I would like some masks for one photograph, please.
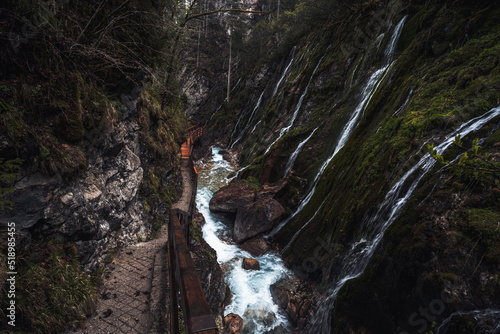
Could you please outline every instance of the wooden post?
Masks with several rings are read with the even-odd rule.
[[[230,88],[231,74],[232,48],[231,27],[230,29],[229,27],[229,61],[228,70],[227,93],[227,100],[228,106],[230,103]]]

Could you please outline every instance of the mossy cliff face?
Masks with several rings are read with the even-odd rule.
[[[74,6],[66,1],[51,4],[41,1],[9,1],[1,13],[2,33],[7,42],[1,45],[0,120],[1,183],[0,204],[9,203],[12,208],[0,211],[1,226],[13,221],[24,238],[18,242],[25,249],[29,249],[31,239],[55,238],[73,243],[83,264],[92,271],[110,249],[122,244],[148,238],[166,218],[166,208],[177,197],[179,148],[185,137],[185,120],[180,99],[174,95],[165,96],[165,86],[175,86],[174,80],[166,84],[158,82],[168,74],[156,67],[165,60],[163,51],[171,41],[162,28],[165,2],[143,4],[139,12],[134,1],[122,5],[118,11],[113,3],[95,7],[93,3],[82,3]],[[127,25],[116,24],[118,12],[132,19]],[[9,161],[23,161],[15,171],[8,171]],[[14,172],[19,176],[14,180],[3,177]],[[12,193],[4,198],[4,188]],[[96,29],[103,24],[107,29]],[[147,24],[150,28],[142,30]]]
[[[13,202],[13,209],[2,211],[1,218],[2,222],[14,222],[18,230],[27,237],[20,244],[29,249],[29,238],[37,239],[49,237],[55,237],[74,244],[86,268],[93,271],[106,255],[115,248],[139,240],[145,240],[154,234],[155,225],[167,219],[167,205],[175,200],[178,177],[178,147],[177,140],[182,140],[181,124],[163,123],[159,105],[155,106],[156,100],[150,96],[151,91],[143,91],[138,87],[129,95],[122,95],[122,107],[115,111],[116,119],[108,119],[109,125],[107,129],[95,129],[88,134],[93,138],[78,144],[86,154],[86,169],[66,181],[59,173],[48,175],[36,170],[21,170],[19,180],[14,186],[15,191],[5,198]]]
[[[497,20],[500,10],[497,3],[489,1],[371,1],[352,5],[319,31],[310,32],[290,45],[288,39],[283,39],[285,49],[268,58],[271,63],[248,71],[246,90],[236,88],[233,99],[250,101],[215,113],[211,123],[215,133],[225,131],[218,139],[241,149],[240,165],[247,166],[240,174],[240,178],[255,177],[263,184],[283,178],[286,165],[297,146],[314,132],[297,156],[293,168],[296,174],[309,180],[309,185],[301,193],[302,199],[314,188],[314,194],[308,204],[283,227],[273,240],[281,249],[287,246],[282,256],[292,269],[327,292],[338,270],[339,260],[353,243],[361,239],[369,217],[373,216],[388,190],[427,152],[426,143],[439,143],[444,137],[463,123],[500,105],[500,26]],[[456,310],[480,309],[497,306],[499,265],[496,250],[500,248],[496,226],[498,222],[498,117],[471,137],[487,138],[482,156],[487,162],[470,161],[470,165],[449,167],[437,166],[422,179],[402,213],[387,231],[363,275],[348,282],[340,291],[331,312],[331,331],[342,333],[385,333],[429,331]],[[372,74],[383,66],[384,54],[395,26],[405,15],[406,20],[396,45],[395,61],[380,80],[347,142],[326,167],[316,184],[315,178],[322,165],[334,152],[338,137],[361,98],[363,90]],[[466,150],[453,146],[445,156],[448,161]],[[420,308],[436,311],[429,320],[418,313]],[[462,146],[470,147],[473,138],[466,138]],[[288,131],[279,132],[293,123]]]
[[[17,313],[16,331],[47,333],[63,332],[91,313],[96,301],[96,279],[102,267],[120,246],[153,237],[160,225],[167,221],[168,206],[177,199],[179,186],[179,144],[185,141],[185,117],[182,111],[183,105],[176,93],[175,67],[173,57],[175,42],[172,30],[165,29],[166,24],[173,23],[175,14],[165,12],[177,10],[171,1],[88,2],[29,0],[3,1],[0,16],[0,219],[0,253],[7,254],[7,226],[14,224],[16,229]],[[0,327],[6,328],[7,282],[2,275]],[[1,272],[7,273],[5,258],[2,254]],[[169,62],[168,71],[164,65]]]

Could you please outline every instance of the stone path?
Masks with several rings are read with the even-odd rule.
[[[83,328],[73,332],[81,334],[132,333],[166,333],[168,327],[169,303],[168,277],[167,238],[167,227],[165,224],[160,230],[157,238],[148,242],[139,243],[121,250],[107,269],[99,295],[99,303],[95,314],[87,320]]]

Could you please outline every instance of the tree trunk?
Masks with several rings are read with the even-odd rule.
[[[202,30],[203,28],[203,20],[200,24],[198,33],[198,37],[197,54],[197,58],[196,69],[200,68],[199,67],[200,51],[201,29]]]
[[[230,101],[230,87],[231,73],[232,47],[231,30],[229,30],[229,56],[228,73],[227,78],[228,76],[227,89],[227,102],[229,105]]]

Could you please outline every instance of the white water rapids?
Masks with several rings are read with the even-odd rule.
[[[227,175],[234,170],[229,163],[222,159],[218,148],[212,148],[212,159],[209,166],[199,166],[199,175],[196,201],[198,209],[205,218],[206,222],[203,228],[203,236],[210,246],[216,250],[218,261],[225,270],[225,279],[233,294],[231,303],[227,305],[223,315],[234,313],[240,315],[245,321],[244,333],[279,333],[288,332],[289,325],[286,316],[279,311],[278,307],[273,301],[270,290],[270,286],[281,278],[289,274],[281,259],[277,254],[270,252],[258,257],[253,257],[247,252],[242,250],[231,241],[232,223],[227,221],[223,216],[212,213],[209,209],[209,202],[214,192],[227,183]],[[257,271],[253,270],[249,271],[242,268],[242,259],[247,257],[257,259],[262,269]]]

